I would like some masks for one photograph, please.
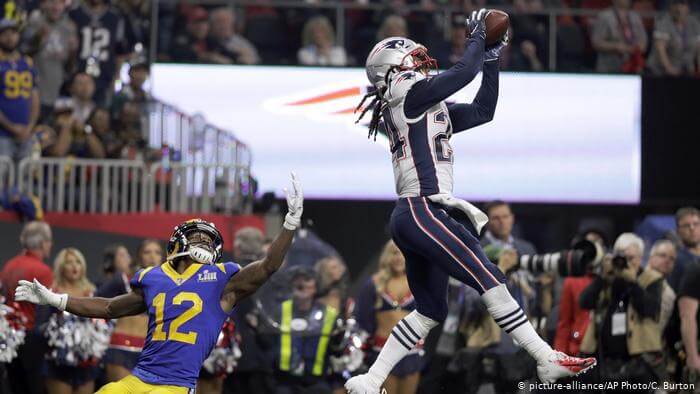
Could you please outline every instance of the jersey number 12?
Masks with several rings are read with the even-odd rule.
[[[184,302],[189,302],[193,305],[172,321],[167,334],[163,329],[165,301],[166,293],[158,293],[153,299],[153,304],[155,308],[156,318],[156,326],[152,336],[152,340],[157,341],[173,340],[189,344],[196,344],[197,333],[192,331],[184,333],[178,331],[181,325],[192,319],[202,311],[203,303],[198,294],[191,292],[179,292],[172,300],[172,305],[180,305]]]

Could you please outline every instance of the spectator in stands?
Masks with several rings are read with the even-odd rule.
[[[446,68],[450,67],[459,61],[463,54],[465,49],[466,25],[466,18],[464,14],[456,14],[452,16],[452,22],[450,40],[448,47],[446,53],[440,53],[438,46],[438,55],[437,60],[440,67]]]
[[[347,58],[344,48],[335,44],[335,34],[332,26],[329,20],[324,16],[317,16],[312,18],[305,24],[302,35],[303,46],[298,53],[298,62],[302,65],[331,66],[345,66],[347,62]]]
[[[74,76],[70,86],[70,90],[73,106],[73,117],[82,123],[85,123],[89,115],[97,106],[94,100],[95,91],[96,87],[95,82],[91,75],[81,72]]]
[[[115,275],[119,275],[122,273],[129,273],[131,268],[132,260],[131,256],[125,245],[121,244],[114,244],[106,247],[103,253],[103,264],[102,268],[103,272],[104,282],[110,281]]]
[[[40,105],[39,93],[36,87],[36,70],[31,59],[17,51],[20,37],[16,20],[2,19],[0,23],[0,79],[3,83],[3,88],[0,93],[0,156],[7,156],[18,161],[29,155],[33,141],[32,137],[33,131],[39,117]]]
[[[527,71],[541,71],[543,68],[542,60],[546,55],[546,48],[547,44],[546,37],[547,21],[541,16],[534,14],[542,11],[543,6],[541,1],[537,0],[514,0],[513,3],[516,12],[511,15],[511,27],[510,31],[512,40],[508,48],[509,52],[508,69]]]
[[[139,58],[130,63],[128,74],[129,74],[129,80],[113,98],[111,106],[111,112],[113,117],[117,117],[126,101],[134,102],[140,105],[144,105],[151,100],[150,93],[145,90],[143,86],[149,76],[150,68],[148,62],[144,59]]]
[[[377,41],[380,41],[386,38],[391,37],[397,36],[402,37],[409,37],[406,20],[402,17],[398,15],[388,15],[384,20],[379,28],[377,32]]]
[[[111,127],[111,121],[109,112],[105,109],[99,107],[94,109],[87,119],[86,127],[89,127],[97,138],[102,142],[106,158],[118,158],[121,152],[122,145],[121,144]]]
[[[685,383],[690,383],[699,384],[698,377],[700,377],[700,357],[698,345],[698,338],[700,335],[699,325],[700,319],[700,309],[698,308],[700,301],[700,265],[693,265],[688,267],[682,281],[679,292],[678,306],[681,323],[681,333],[683,345],[686,356],[686,363],[685,368],[689,375],[694,375],[695,379],[685,381]]]
[[[597,72],[614,73],[620,72],[627,73],[638,73],[642,71],[644,66],[644,60],[643,56],[647,47],[647,35],[640,17],[635,11],[630,8],[630,0],[613,0],[613,6],[599,14],[593,27],[591,40],[594,48],[597,52],[597,59],[596,68]]]
[[[62,0],[42,0],[39,8],[31,13],[22,34],[24,51],[33,57],[37,68],[41,107],[41,117],[44,118],[52,114],[54,103],[58,99],[61,86],[74,66],[74,54],[77,49],[78,39],[76,27],[65,12],[66,2]]]
[[[118,158],[132,160],[144,159],[149,160],[151,156],[144,138],[141,125],[141,110],[138,104],[134,102],[128,101],[123,104],[118,117],[114,123],[114,131],[117,139],[116,148]]]
[[[682,207],[676,213],[676,231],[682,244],[678,246],[678,255],[672,272],[669,277],[668,282],[677,293],[683,277],[687,268],[696,265],[700,265],[700,210],[694,207]]]
[[[104,0],[82,0],[80,5],[69,12],[70,19],[74,22],[79,33],[78,58],[79,59],[78,70],[86,73],[94,78],[95,92],[94,101],[104,106],[111,97],[113,83],[117,73],[118,57],[128,54],[131,50],[126,44],[125,35],[125,25],[124,18]],[[90,112],[86,111],[85,116]]]
[[[624,264],[614,264],[611,256],[606,257],[602,263],[601,272],[583,292],[580,297],[581,308],[592,310],[592,315],[579,350],[585,354],[598,354],[600,381],[625,380],[632,382],[646,382],[659,381],[663,371],[655,371],[661,364],[662,334],[659,320],[662,298],[663,278],[662,274],[649,267],[642,270],[641,265],[644,243],[641,238],[632,233],[623,233],[617,239],[614,245],[616,255],[624,256]]]
[[[668,240],[663,239],[655,242],[652,247],[648,262],[648,267],[658,272],[664,277],[662,287],[662,301],[660,311],[659,323],[662,331],[664,330],[672,314],[675,307],[676,295],[675,291],[671,288],[666,279],[671,274],[676,258],[676,249],[672,242]]]
[[[35,279],[45,286],[50,287],[54,280],[52,270],[45,262],[50,256],[53,243],[51,230],[48,223],[33,221],[24,225],[20,235],[21,253],[7,262],[0,273],[0,277],[8,304],[14,301],[14,294],[19,280],[26,280],[31,281]],[[22,301],[19,305],[19,312],[28,319],[26,323],[27,333],[24,344],[18,350],[18,355],[8,366],[8,374],[13,377],[11,380],[12,392],[17,393],[39,394],[43,392],[43,381],[41,377],[41,367],[44,356],[43,339],[40,335],[34,331],[35,321],[35,305]]]
[[[388,338],[394,325],[416,308],[414,298],[409,288],[406,274],[405,257],[391,239],[385,245],[380,256],[378,270],[366,283],[358,298],[357,305],[357,319],[360,327],[370,335],[370,342],[375,358]],[[422,356],[419,348],[415,348],[394,367],[384,384],[387,394],[415,393],[420,379],[420,371],[423,366]]]
[[[210,34],[217,46],[216,51],[221,54],[233,60],[234,63],[251,65],[260,63],[260,58],[256,49],[251,42],[242,36],[236,33],[236,15],[232,9],[227,7],[218,8],[211,12],[210,19]]]
[[[114,3],[115,8],[124,16],[126,45],[124,47],[129,49],[129,51],[133,51],[135,56],[145,56],[150,42],[151,5],[150,1],[140,0],[116,0]],[[160,8],[159,12],[164,12]]]
[[[176,62],[197,63],[231,64],[233,60],[223,55],[218,53],[217,54],[214,42],[208,38],[210,28],[208,12],[203,7],[192,7],[187,14],[187,26],[186,33],[175,38],[171,52],[171,59]]]
[[[86,125],[74,116],[73,103],[71,99],[63,99],[57,101],[54,112],[51,126],[56,134],[56,139],[54,143],[46,149],[45,153],[49,156],[58,157],[72,156],[84,158],[103,158],[106,156],[104,146],[101,140],[93,131],[92,126]]]
[[[672,0],[669,13],[659,19],[655,25],[653,36],[654,42],[649,61],[649,70],[656,75],[668,75],[672,76],[689,75],[700,75],[700,22],[693,16],[689,14],[689,8],[687,0]]]
[[[83,254],[75,248],[66,248],[59,251],[54,261],[54,281],[51,287],[53,291],[59,291],[73,297],[92,297],[96,287],[87,279],[87,265]],[[81,364],[74,366],[70,366],[57,362],[62,356],[58,355],[46,360],[46,389],[49,394],[81,394],[94,392],[94,381],[98,373],[98,365],[86,364]],[[64,312],[52,307],[51,313],[60,315]]]
[[[255,301],[258,297],[255,295],[244,300],[237,305],[233,315],[237,333],[240,337],[240,346],[243,351],[236,368],[235,377],[231,382],[232,392],[239,394],[261,394],[271,392],[271,372],[266,354],[263,350],[256,330],[258,325],[255,316]],[[263,234],[259,229],[252,227],[244,227],[236,232],[233,245],[234,261],[243,266],[255,261],[264,256],[263,245],[265,240]]]

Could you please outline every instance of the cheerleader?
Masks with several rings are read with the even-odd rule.
[[[373,275],[366,285],[358,298],[357,307],[357,315],[359,326],[370,334],[370,342],[376,357],[397,323],[415,309],[415,302],[409,287],[405,267],[405,258],[393,241],[389,240],[385,245],[380,256],[378,272]],[[384,384],[387,394],[412,394],[416,392],[423,363],[420,342],[418,347],[414,349],[395,366]]]
[[[107,380],[109,382],[117,381],[129,375],[136,363],[144,343],[148,327],[148,318],[146,314],[124,317],[117,320],[104,358]],[[125,272],[115,272],[114,277],[97,291],[97,296],[104,297],[113,297],[130,292],[129,282],[131,277],[138,269],[160,265],[163,261],[163,250],[159,241],[154,239],[147,239],[142,242],[137,251],[135,263]]]
[[[61,311],[53,310],[49,322],[44,331],[45,336],[49,339],[50,350],[46,363],[46,386],[48,394],[86,394],[94,392],[94,381],[98,372],[97,364],[99,360],[93,359],[77,350],[82,345],[78,342],[91,340],[87,336],[82,338],[78,334],[73,338],[62,331],[74,332],[85,324],[91,324],[89,319],[83,319],[79,322],[66,319]],[[54,282],[52,286],[53,291],[67,294],[73,297],[87,297],[92,296],[95,288],[86,275],[86,263],[83,254],[75,248],[65,248],[60,251],[54,261]]]

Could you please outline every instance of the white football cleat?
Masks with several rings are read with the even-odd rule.
[[[589,370],[595,366],[597,362],[595,358],[581,358],[569,356],[563,352],[555,351],[542,363],[538,363],[537,370],[537,374],[541,382],[546,383],[552,383],[561,378],[576,376]]]
[[[362,374],[353,377],[346,381],[344,386],[349,394],[384,394],[386,390],[383,390],[375,385],[370,379],[368,374]]]

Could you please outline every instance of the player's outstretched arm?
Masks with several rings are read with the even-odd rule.
[[[498,99],[499,85],[499,60],[500,52],[508,43],[508,34],[507,32],[499,43],[493,45],[486,49],[481,85],[472,103],[449,104],[448,107],[450,118],[455,133],[469,129],[488,122],[493,119]]]
[[[412,86],[406,95],[404,110],[406,116],[410,119],[416,118],[436,104],[448,98],[471,82],[482,69],[485,58],[485,44],[486,30],[485,26],[486,10],[482,9],[478,12],[474,11],[468,22],[467,27],[471,34],[465,45],[465,52],[458,62],[447,70],[431,78],[419,81]]]
[[[285,189],[287,196],[288,212],[281,232],[273,242],[269,248],[266,256],[262,259],[249,264],[242,268],[240,272],[233,276],[227,284],[222,297],[222,302],[226,311],[230,310],[238,302],[253,293],[267,281],[269,277],[279,269],[292,242],[295,230],[300,226],[303,207],[303,193],[300,182],[294,173],[292,173],[292,182],[293,190],[289,191]]]
[[[60,310],[64,310],[79,316],[93,318],[100,318],[109,319],[138,314],[145,312],[147,308],[142,293],[140,289],[133,289],[132,292],[112,298],[90,297],[73,297],[66,294],[57,294],[48,289],[35,279],[33,282],[23,280],[19,281],[18,286],[15,292],[15,299],[18,301],[25,301],[41,305],[49,305]]]

